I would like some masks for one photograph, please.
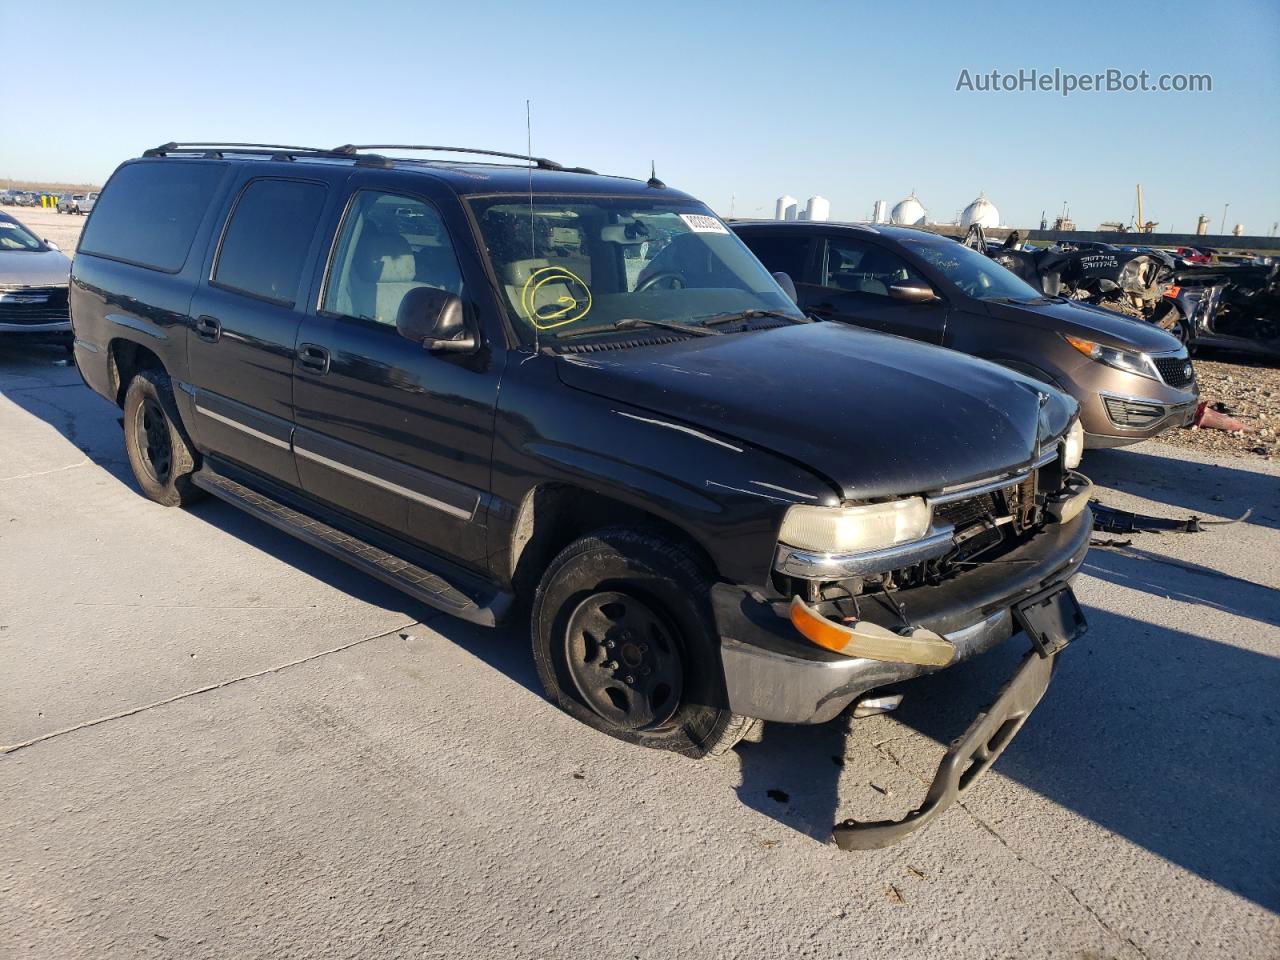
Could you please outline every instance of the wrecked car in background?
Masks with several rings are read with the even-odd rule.
[[[78,366],[88,386],[123,409],[124,445],[141,493],[171,507],[208,492],[445,612],[488,627],[527,610],[536,670],[550,698],[577,720],[623,741],[697,757],[725,752],[762,722],[828,722],[878,689],[971,659],[1023,631],[1028,652],[1002,692],[948,751],[922,807],[897,823],[838,825],[834,835],[842,847],[884,846],[929,822],[994,762],[1044,694],[1062,649],[1086,628],[1070,586],[1090,544],[1089,480],[1076,472],[1084,444],[1075,401],[1042,382],[949,350],[806,317],[727,225],[702,203],[659,182],[604,176],[537,158],[475,150],[489,162],[404,159],[373,151],[450,151],[440,147],[314,149],[169,143],[119,167],[103,190],[74,259],[72,309]],[[187,198],[178,210],[155,202],[157,193]]]
[[[1217,263],[1209,265],[1180,268],[1174,275],[1172,290],[1176,299],[1197,303],[1187,321],[1186,342],[1193,347],[1208,346],[1245,352],[1280,359],[1280,264]]]
[[[1103,307],[1174,332],[1179,323],[1180,308],[1168,294],[1174,280],[1175,262],[1171,256],[1154,252],[1135,252],[1097,242],[1059,245],[1031,250],[1019,249],[1016,230],[1001,246],[987,241],[980,225],[973,224],[963,242],[965,246],[983,252],[1049,297],[1062,297]]]
[[[1215,260],[1208,254],[1185,247],[1173,254],[1152,248],[1127,249],[1099,243],[1065,244],[1057,248],[1027,250],[1018,248],[1016,232],[1000,246],[986,239],[980,226],[974,224],[963,242],[970,248],[981,251],[1048,296],[1063,296],[1149,322],[1171,333],[1189,347],[1212,346],[1280,357],[1280,265],[1268,262],[1270,258],[1243,257]]]

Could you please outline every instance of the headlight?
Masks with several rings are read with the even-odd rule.
[[[922,498],[915,497],[891,502],[841,507],[791,506],[785,515],[779,537],[780,541],[792,547],[824,553],[861,553],[889,547],[922,538],[929,528],[931,510]]]
[[[1081,463],[1084,446],[1084,432],[1080,419],[1076,418],[1072,422],[1065,439],[1064,466],[1068,469],[1075,469]]]
[[[1161,379],[1151,359],[1146,354],[1106,346],[1093,341],[1062,334],[1069,344],[1090,359],[1109,365],[1126,372],[1156,380]]]

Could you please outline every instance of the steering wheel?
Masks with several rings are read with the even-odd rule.
[[[682,289],[686,287],[685,279],[680,273],[673,271],[661,271],[645,279],[638,284],[635,292],[645,292],[655,287],[660,281],[669,280],[673,283],[668,289]]]

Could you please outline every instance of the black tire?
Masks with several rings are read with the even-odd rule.
[[[566,546],[550,563],[536,591],[530,616],[534,659],[540,679],[550,698],[571,716],[596,729],[627,742],[698,758],[725,753],[758,722],[728,710],[709,596],[711,580],[688,551],[657,536],[626,528],[605,528]]]
[[[149,499],[166,506],[182,506],[199,498],[203,494],[190,480],[198,463],[180,422],[169,376],[160,370],[142,370],[129,383],[123,405],[123,420],[126,452],[135,477],[142,491]]]

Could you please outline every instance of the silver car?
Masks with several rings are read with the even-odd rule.
[[[8,213],[0,213],[0,339],[16,336],[71,342],[71,326],[68,308],[68,287],[71,261],[53,243],[41,239]]]

